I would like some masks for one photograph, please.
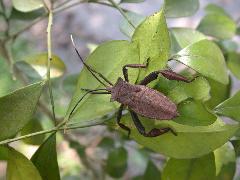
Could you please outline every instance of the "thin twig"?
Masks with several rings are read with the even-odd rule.
[[[89,124],[82,125],[71,127],[55,127],[51,129],[41,131],[25,135],[10,139],[7,139],[3,141],[0,141],[0,145],[8,144],[13,142],[28,138],[40,135],[49,133],[54,132],[60,131],[61,130],[65,130],[76,129],[90,127],[100,125],[104,125],[104,124],[102,121],[101,123]]]
[[[122,15],[135,30],[136,28],[134,24],[133,24],[125,13],[122,9],[118,4],[113,1],[115,0],[108,0],[113,6],[114,7],[119,10],[119,11]]]

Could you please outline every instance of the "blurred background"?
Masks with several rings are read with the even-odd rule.
[[[129,39],[120,31],[119,26],[122,16],[117,10],[106,6],[90,3],[84,3],[73,7],[54,16],[53,35],[52,39],[53,51],[56,54],[65,62],[67,70],[66,77],[70,74],[76,74],[80,72],[82,65],[78,60],[70,40],[70,33],[76,37],[77,45],[82,56],[87,57],[91,49],[103,42],[111,40],[116,40]],[[64,141],[61,135],[58,136],[58,158],[61,174],[64,180],[93,179],[97,179],[100,177],[103,179],[113,179],[109,176],[105,177],[106,175],[102,173],[106,162],[104,161],[107,157],[107,150],[112,144],[125,141],[124,137],[116,132],[106,131],[106,127],[95,127],[77,131],[73,134],[69,134],[65,137],[71,139],[70,145]],[[161,167],[165,160],[163,156],[153,153],[141,148],[135,142],[127,141],[124,145],[128,153],[128,167],[127,171],[121,179],[132,179],[142,174],[148,165],[148,159],[151,159],[157,167]],[[16,60],[21,60],[24,56],[38,52],[47,51],[46,38],[46,31],[47,21],[46,19],[39,22],[27,31],[22,34],[19,41],[15,45],[15,54]],[[194,16],[181,18],[168,19],[168,27],[190,27],[194,28],[199,24],[200,18],[204,17],[204,12],[203,8],[210,3],[214,3],[224,8],[235,20],[240,18],[240,0],[200,0],[200,7],[198,11]],[[159,10],[164,2],[160,0],[146,0],[145,2],[133,4],[124,4],[122,7],[143,15],[148,16]],[[29,157],[35,152],[37,146],[31,145],[27,145],[21,142],[13,143],[22,152]],[[0,162],[0,179],[5,179],[6,166],[6,162]],[[5,24],[0,18],[0,31],[4,30]],[[70,100],[70,96],[60,103],[67,105]],[[66,109],[58,108],[59,114],[64,114]],[[235,90],[240,87],[239,83],[233,83]],[[239,44],[239,38],[233,40]],[[79,158],[83,153],[86,158]],[[75,87],[71,87],[69,91],[72,92]],[[43,125],[49,127],[50,122]],[[10,5],[9,1],[5,0],[5,3]],[[23,24],[27,22],[17,22]],[[57,2],[60,4],[61,0]]]

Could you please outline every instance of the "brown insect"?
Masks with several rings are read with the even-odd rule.
[[[76,52],[81,61],[84,65],[89,71],[100,83],[107,88],[91,90],[87,89],[82,89],[87,91],[74,107],[70,115],[73,113],[75,109],[84,97],[88,94],[111,94],[111,100],[121,103],[117,115],[117,123],[120,127],[128,132],[128,137],[130,134],[130,128],[120,122],[122,115],[123,108],[127,106],[130,113],[133,121],[140,134],[146,137],[155,137],[163,134],[170,131],[175,135],[177,135],[172,129],[168,127],[164,128],[154,128],[147,133],[145,129],[138,117],[138,115],[152,119],[160,120],[167,119],[172,119],[178,116],[177,106],[167,97],[162,93],[146,86],[149,83],[158,78],[159,73],[169,80],[174,80],[183,81],[188,83],[192,81],[176,73],[171,70],[163,70],[155,71],[146,76],[139,84],[135,85],[129,83],[128,76],[128,68],[146,68],[148,65],[136,64],[129,64],[124,66],[122,70],[124,77],[124,81],[120,76],[115,84],[113,84],[105,77],[100,73],[96,71],[84,62],[77,49],[71,35],[72,42],[74,46]]]

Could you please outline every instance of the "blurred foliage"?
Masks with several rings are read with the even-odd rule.
[[[47,52],[37,52],[29,37],[21,37],[22,33],[27,31],[32,25],[47,17],[51,9],[49,5],[50,1],[32,0],[11,0],[11,4],[1,0],[0,7],[0,24],[6,26],[0,33],[0,161],[7,163],[6,180],[25,179],[47,180],[60,179],[67,180],[90,179],[108,180],[117,179],[150,180],[160,179],[177,180],[198,180],[209,179],[232,180],[236,175],[237,159],[240,154],[239,128],[240,112],[240,90],[232,96],[232,87],[240,78],[240,66],[239,43],[235,39],[239,34],[239,22],[221,7],[211,3],[205,7],[205,14],[195,30],[187,27],[167,27],[167,18],[177,18],[191,16],[195,14],[199,8],[199,0],[165,0],[163,6],[159,7],[159,11],[148,17],[123,8],[125,3],[140,3],[145,0],[121,0],[116,2],[111,0],[105,1],[92,0],[87,2],[109,6],[119,11],[124,16],[118,27],[129,40],[108,41],[93,47],[85,62],[95,70],[94,74],[98,76],[98,72],[102,74],[113,84],[122,76],[122,67],[127,64],[148,64],[146,69],[129,69],[129,79],[132,84],[139,82],[147,75],[153,71],[170,68],[188,78],[190,83],[172,80],[160,76],[153,82],[149,86],[164,94],[177,105],[180,116],[171,120],[155,120],[139,117],[147,132],[154,128],[160,128],[171,127],[177,136],[170,132],[160,136],[151,138],[142,136],[135,126],[126,108],[123,112],[122,123],[131,129],[130,137],[116,124],[116,114],[120,103],[110,101],[110,95],[100,95],[88,94],[81,88],[92,89],[104,88],[102,84],[93,77],[88,68],[84,67],[78,74],[65,74],[67,67],[58,55],[53,55],[49,60],[49,47]],[[67,1],[54,0],[53,15],[75,5],[73,0]],[[50,70],[53,95],[53,99],[55,103],[56,122],[53,121],[53,116],[47,87],[49,83],[46,77],[47,70]],[[37,149],[30,159],[28,154],[23,147]],[[10,142],[16,137],[24,138],[13,146]],[[106,125],[101,127],[89,128],[82,128],[97,125]],[[79,128],[76,132],[67,130]],[[50,60],[51,68],[46,67]],[[76,5],[83,3],[79,0]]]

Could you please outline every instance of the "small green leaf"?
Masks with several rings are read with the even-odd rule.
[[[42,178],[45,180],[60,180],[60,176],[59,171],[57,159],[56,144],[56,135],[54,132],[38,149],[32,157],[31,160],[35,166],[36,166],[40,173]]]
[[[21,131],[21,135],[23,135],[30,134],[35,132],[42,131],[43,129],[41,125],[41,124],[37,118],[35,118],[31,119],[28,123],[28,124],[25,125]],[[39,145],[43,143],[45,136],[43,135],[37,135],[39,136],[35,136],[25,139],[23,139],[23,143],[24,142],[27,144],[35,145]]]
[[[164,169],[163,170],[162,179],[165,180],[214,180],[216,171],[214,157],[214,155],[215,154],[211,153],[209,154],[199,158],[193,159],[169,159]]]
[[[206,39],[206,36],[201,33],[200,32],[193,29],[187,28],[171,28],[170,30],[171,46],[171,50],[172,54],[176,53],[187,46],[197,42],[201,40]]]
[[[9,152],[8,156],[7,175],[7,180],[32,180],[34,177],[34,180],[42,180],[42,179],[37,169],[31,161],[29,160],[22,154],[13,149],[14,148],[9,147],[8,154]]]
[[[235,95],[226,100],[220,104],[214,109],[217,114],[229,117],[235,120],[240,121],[240,91],[238,91]]]
[[[167,96],[177,104],[187,99],[188,98],[192,98],[196,100],[200,100],[205,101],[209,99],[210,97],[210,86],[205,78],[200,77],[198,78],[197,78],[193,81],[191,83],[179,82],[178,86],[177,86],[169,91]]]
[[[11,13],[10,18],[12,20],[22,20],[26,21],[29,20],[33,20],[38,17],[43,16],[45,11],[43,9],[35,10],[37,11],[27,12],[23,12],[16,10],[18,9],[13,8]]]
[[[148,61],[148,65],[147,69],[141,69],[140,72],[140,80],[147,74],[153,71],[161,69],[165,67],[170,53],[170,40],[167,26],[166,21],[164,15],[164,10],[162,9],[161,11],[145,19],[136,29],[133,35],[132,40],[132,41],[137,43],[139,47],[140,55],[140,64],[147,63]]]
[[[213,109],[215,107],[220,103],[228,98],[229,98],[231,87],[231,80],[230,82],[231,78],[229,81],[230,83],[226,85],[223,84],[208,78],[208,81],[211,87],[210,94],[211,98],[206,102],[206,105],[211,109]]]
[[[130,137],[137,142],[145,147],[157,152],[173,158],[182,159],[195,158],[209,153],[226,143],[235,133],[239,129],[238,125],[231,125],[225,124],[219,119],[212,124],[208,126],[198,126],[182,125],[177,123],[173,121],[156,121],[149,119],[143,118],[139,116],[140,120],[143,124],[147,132],[153,128],[157,128],[170,127],[178,134],[175,136],[170,132],[160,136],[152,138],[142,136],[137,130],[134,125],[130,116],[131,115],[127,115],[122,118],[122,122],[131,129],[131,133]],[[114,125],[120,130],[117,125]],[[115,118],[113,120],[115,123]]]
[[[226,15],[217,13],[212,13],[208,14],[204,17],[203,18],[197,28],[199,31],[207,35],[215,37],[221,39],[229,39],[235,35],[236,29],[236,24],[233,19]]]
[[[228,142],[221,147],[214,151],[215,158],[216,170],[217,179],[220,180],[232,180],[234,176],[236,168],[236,159],[235,152],[233,146],[230,142]]]
[[[17,90],[7,95],[0,98],[0,140],[3,140],[15,135],[18,132],[30,121],[36,108],[36,106],[40,96],[45,83],[46,82],[37,82],[39,83],[32,84],[30,85]]]
[[[114,149],[108,154],[108,157],[106,163],[106,171],[111,177],[118,178],[122,177],[125,172],[127,169],[127,159],[128,155],[126,150],[122,147],[118,147],[120,148]]]
[[[17,87],[18,83],[19,82],[14,81],[12,75],[9,71],[9,67],[8,67],[6,62],[0,55],[0,75],[1,73],[0,78],[0,97],[6,95],[10,92],[14,90]]]
[[[204,126],[212,124],[216,121],[216,116],[215,116],[207,110],[205,106],[200,102],[198,101],[194,101],[188,100],[178,105],[178,109],[180,116],[175,119],[174,121],[178,123],[183,124],[194,126]]]
[[[42,75],[42,77],[46,75],[47,71],[48,56],[47,53],[42,53],[40,54],[36,54],[29,56],[25,57],[23,62],[27,62],[29,64],[38,72],[41,77]],[[50,74],[51,72],[51,78],[62,76],[65,72],[66,71],[66,67],[64,63],[58,56],[54,55],[52,56],[51,65],[51,69]],[[18,63],[21,63],[21,61],[18,61]]]
[[[199,1],[197,0],[165,0],[165,7],[166,17],[173,18],[183,17],[190,16],[196,13],[199,8]]]
[[[120,23],[120,28],[121,32],[127,36],[127,37],[131,38],[133,34],[135,29],[132,26],[125,18],[123,18]],[[137,27],[145,18],[145,16],[129,11],[125,13],[128,18],[135,27]]]
[[[109,80],[114,84],[117,81],[118,77],[123,77],[122,72],[122,67],[127,64],[138,64],[139,62],[138,49],[136,44],[125,41],[111,41],[101,45],[87,58],[86,62],[95,70],[101,73]],[[85,120],[90,120],[98,118],[103,116],[114,111],[118,107],[112,102],[110,102],[110,95],[87,95],[81,102],[76,109],[73,114],[71,118],[71,122],[79,122]],[[68,111],[65,117],[68,117],[73,108],[81,97],[87,92],[80,89],[82,88],[93,89],[102,88],[103,86],[84,68],[80,73],[77,86],[71,102],[69,106]],[[135,82],[138,74],[138,70],[136,68],[135,70],[131,69],[129,72],[129,79],[131,83]]]
[[[14,8],[20,11],[24,12],[28,12],[36,10],[41,8],[44,7],[43,1],[39,0],[12,0],[12,1]]]
[[[142,178],[144,180],[160,180],[161,178],[161,173],[154,163],[153,162],[149,160],[147,166],[147,167],[144,174]]]
[[[231,52],[227,54],[227,65],[230,70],[234,76],[240,80],[240,54],[235,52]]]
[[[228,13],[226,13],[226,11],[221,7],[215,4],[209,4],[203,9],[205,10],[207,14],[212,14],[210,13],[217,14],[226,15],[230,17]]]
[[[176,55],[171,58],[177,60],[193,69],[199,73],[205,76],[224,84],[228,84],[229,79],[228,78],[227,70],[223,55],[221,51],[216,44],[208,40],[202,40],[188,46],[182,50]]]

